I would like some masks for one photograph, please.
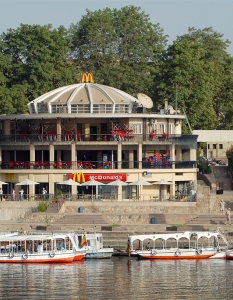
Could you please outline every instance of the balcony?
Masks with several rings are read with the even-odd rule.
[[[192,169],[197,168],[197,161],[172,161],[152,162],[154,163],[143,161],[109,161],[105,162],[101,161],[55,161],[2,161],[0,164],[0,169],[5,170],[20,170],[31,169],[42,170],[47,169],[68,170],[66,169],[75,170],[79,169],[82,170],[89,170],[93,169],[100,170],[106,170],[110,169],[114,170],[119,169],[141,169],[145,170],[158,169]]]
[[[119,142],[128,144],[133,143],[141,143],[150,145],[163,144],[170,144],[181,145],[186,147],[186,149],[191,148],[196,148],[197,140],[197,136],[193,135],[157,134],[152,136],[151,134],[137,134],[125,133],[99,134],[85,134],[68,132],[59,135],[55,132],[52,132],[44,134],[39,134],[25,133],[6,135],[0,135],[0,145],[4,145],[21,144],[28,145],[31,143],[48,144],[52,142],[55,144],[66,144],[71,142],[78,143],[100,144],[115,143],[119,143]]]

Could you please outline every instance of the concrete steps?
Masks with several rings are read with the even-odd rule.
[[[47,208],[47,213],[58,213],[62,205],[62,201],[53,201],[50,203],[49,204]]]
[[[64,224],[69,225],[67,224],[78,225],[90,224],[95,225],[104,225],[109,224],[103,219],[102,214],[94,213],[89,214],[87,213],[77,213],[75,214],[67,214],[65,215],[61,218],[60,219],[53,222],[53,225],[58,225],[62,226]]]
[[[203,225],[207,224],[216,225],[224,225],[225,221],[226,221],[226,217],[225,215],[215,214],[207,214],[209,215],[204,214],[203,215],[199,215],[195,218],[186,223],[188,225]]]

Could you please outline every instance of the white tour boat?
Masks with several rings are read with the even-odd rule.
[[[75,260],[81,260],[85,255],[85,253],[78,250],[76,245],[72,234],[49,234],[45,234],[17,235],[1,235],[0,238],[0,263],[67,263],[72,262]]]
[[[216,255],[215,258],[223,258],[222,254],[218,257],[216,254],[220,252],[220,236],[226,244],[226,240],[221,230],[217,230],[209,232],[207,231],[196,232],[170,233],[135,235],[128,237],[128,252],[132,255],[137,255],[145,259],[204,259],[209,258]]]
[[[86,252],[85,259],[95,259],[110,258],[115,250],[112,248],[104,248],[103,245],[103,237],[101,233],[84,233],[82,234],[75,234],[75,241],[77,245],[80,250],[84,250]]]

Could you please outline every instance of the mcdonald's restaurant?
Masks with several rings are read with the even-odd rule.
[[[126,201],[132,199],[143,201],[160,200],[195,201],[197,173],[196,153],[197,141],[197,135],[182,134],[181,129],[185,117],[165,99],[163,109],[156,110],[150,97],[141,93],[135,97],[117,89],[96,83],[92,74],[82,74],[79,83],[58,88],[43,95],[28,103],[28,114],[0,115],[0,160],[2,188],[6,199],[12,200],[12,190],[16,190],[16,196],[23,188],[25,195],[25,199],[32,200],[41,199],[43,187],[47,192],[46,199],[53,199],[61,196],[65,200],[107,200]],[[34,183],[26,185],[21,183],[27,179]]]

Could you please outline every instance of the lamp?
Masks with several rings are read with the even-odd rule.
[[[147,171],[144,171],[143,174],[143,176],[146,176],[148,174]]]

